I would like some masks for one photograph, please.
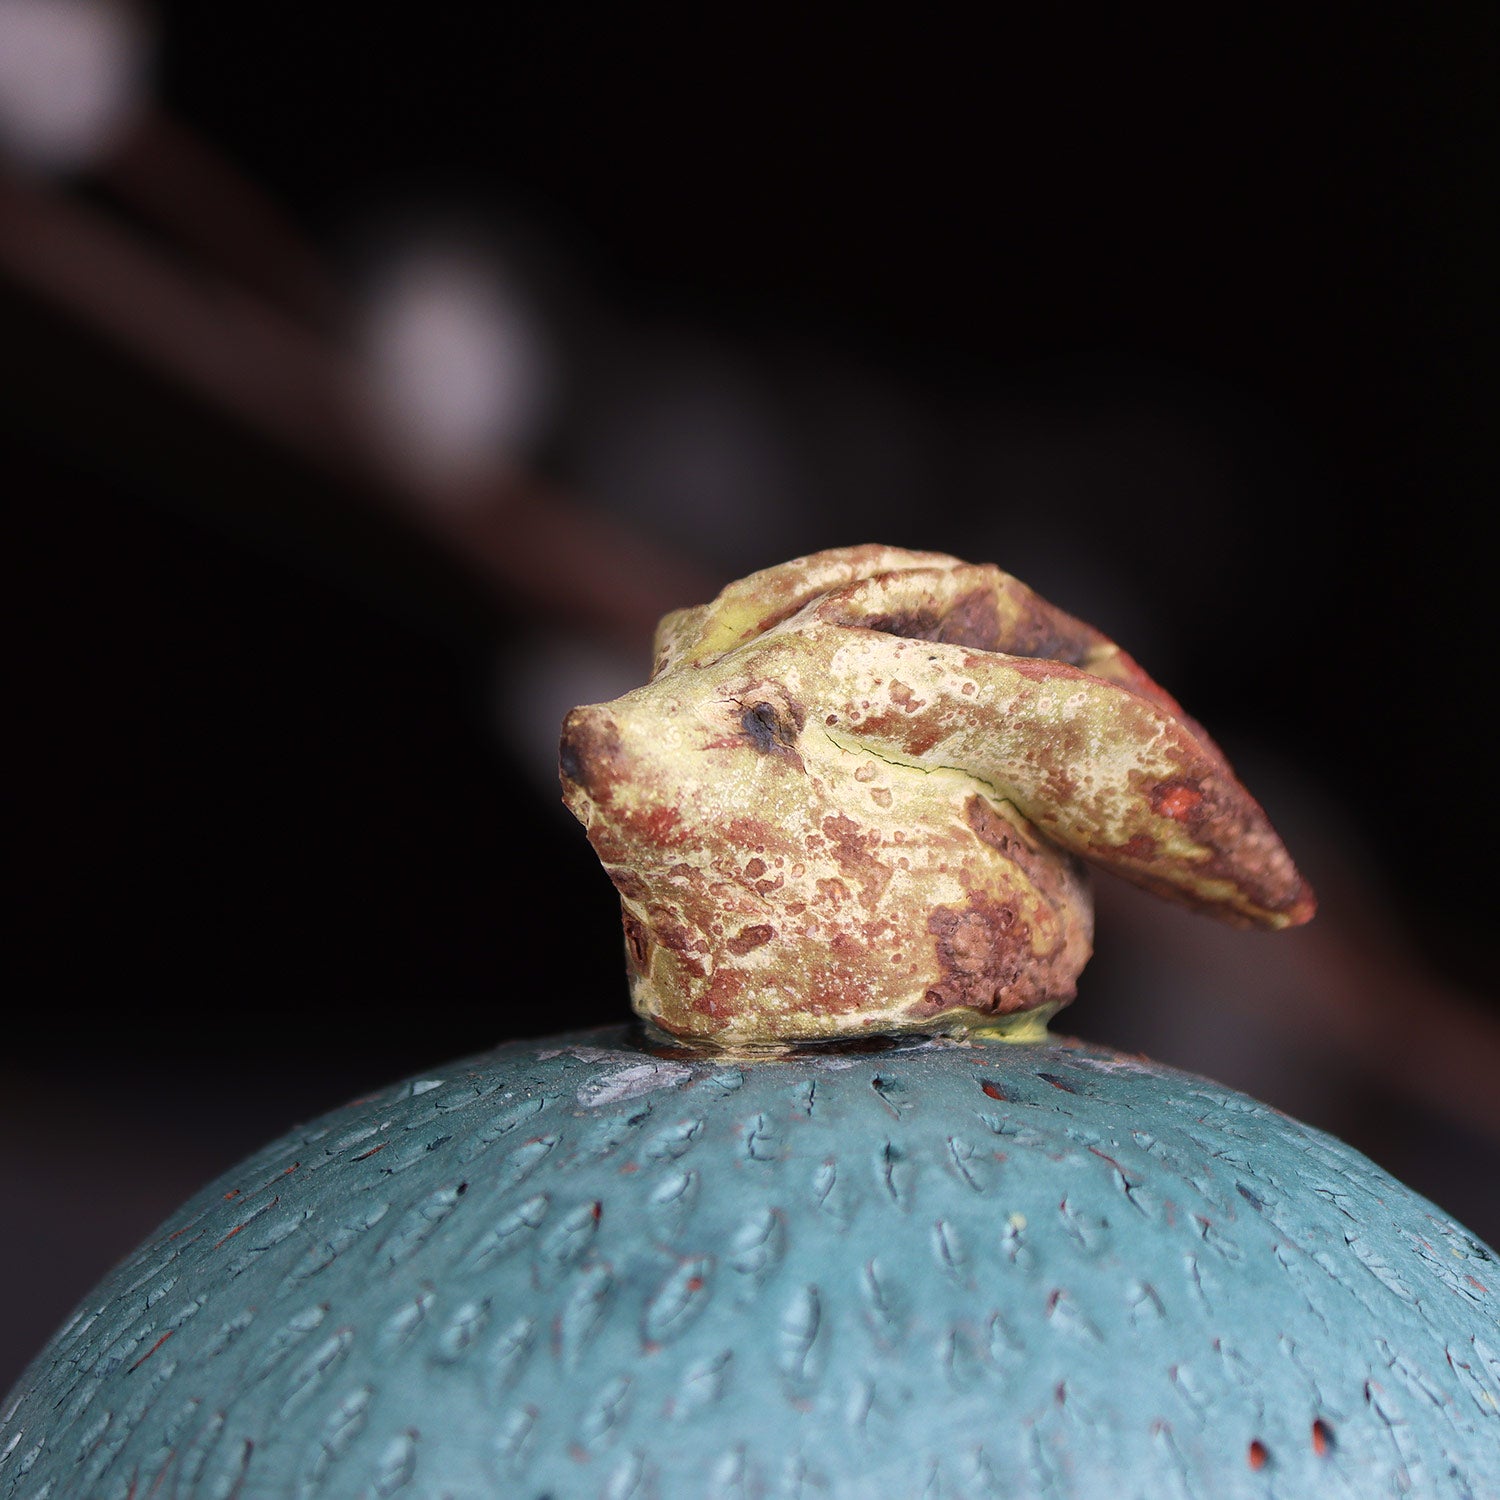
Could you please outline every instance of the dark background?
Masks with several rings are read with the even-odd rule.
[[[382,22],[365,6],[162,7],[158,97],[278,204],[352,285],[369,229],[396,215],[468,213],[507,245],[551,328],[566,378],[525,459],[537,472],[723,580],[816,547],[874,539],[996,561],[1120,638],[1221,738],[1333,909],[1325,947],[1236,935],[1200,961],[1233,969],[1240,1001],[1163,1001],[1178,927],[1143,959],[1129,944],[1141,906],[1106,895],[1096,959],[1065,1028],[1219,1075],[1344,1135],[1494,1240],[1500,1135],[1401,1082],[1403,1068],[1442,1069],[1382,1013],[1364,1053],[1297,1021],[1309,988],[1359,995],[1338,954],[1400,952],[1410,1035],[1422,1034],[1434,994],[1493,1039],[1492,549],[1495,383],[1496,20],[1484,9],[1161,28],[1075,15],[1057,34],[968,28],[938,14],[887,28],[757,13],[741,22],[557,7],[413,8]],[[286,1126],[358,1092],[507,1038],[621,1019],[626,1007],[612,892],[524,748],[538,738],[516,664],[566,636],[422,538],[25,287],[0,282],[0,472],[13,539],[4,550],[11,661],[9,1034],[0,1062],[6,1285],[30,1287],[0,1321],[2,1387],[80,1295],[189,1191]],[[706,460],[674,464],[671,434],[714,430],[731,434]],[[1257,1016],[1256,983],[1279,986],[1272,1024]],[[87,180],[60,188],[117,212]]]

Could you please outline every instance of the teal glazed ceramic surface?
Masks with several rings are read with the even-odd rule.
[[[0,1494],[36,1500],[259,1496],[583,1497],[1254,1496],[1500,1496],[1500,1265],[1469,1233],[1353,1150],[1239,1094],[1175,1071],[1070,1041],[982,1046],[930,1041],[753,1062],[650,1052],[612,1030],[512,1045],[353,1103],[291,1133],[204,1190],[94,1292],[34,1362],[0,1416]]]

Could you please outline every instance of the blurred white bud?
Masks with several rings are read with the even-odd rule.
[[[371,281],[364,335],[373,414],[380,435],[401,461],[422,477],[455,483],[515,458],[535,435],[544,417],[551,385],[551,356],[531,305],[506,276],[500,262],[476,247],[447,244],[414,245],[386,259]]]
[[[84,169],[106,158],[130,127],[146,95],[151,37],[141,11],[119,0],[0,0],[0,150],[23,168],[48,174]]]

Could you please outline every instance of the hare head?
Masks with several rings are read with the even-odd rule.
[[[1091,951],[1092,905],[1081,859],[1235,923],[1283,928],[1309,919],[1315,902],[1267,820],[1207,735],[1117,645],[994,567],[871,545],[824,551],[753,575],[727,588],[711,604],[670,614],[660,623],[652,681],[608,704],[575,709],[564,722],[560,758],[565,803],[581,822],[621,897],[633,1002],[640,1015],[676,1036],[738,1047],[893,1031],[964,1031],[1042,1018],[1069,1000]]]

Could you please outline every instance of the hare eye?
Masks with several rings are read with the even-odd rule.
[[[784,750],[790,746],[786,729],[778,717],[775,708],[768,703],[760,702],[747,709],[741,717],[741,725],[753,745],[759,750],[766,752]]]

